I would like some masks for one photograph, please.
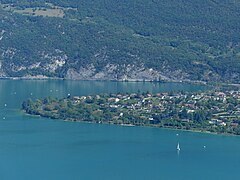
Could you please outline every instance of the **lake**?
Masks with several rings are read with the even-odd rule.
[[[22,101],[30,98],[47,97],[45,96],[62,97],[67,96],[67,94],[76,95],[86,95],[102,93],[107,93],[147,91],[154,93],[160,92],[181,90],[190,91],[206,90],[208,87],[197,85],[174,83],[124,82],[76,81],[46,80],[0,80],[0,179],[3,180],[13,179],[22,180],[32,179],[37,180],[77,180],[81,179],[86,180],[159,180],[176,179],[189,180],[236,179],[240,176],[238,172],[240,165],[240,137],[236,136],[231,136],[215,135],[155,128],[139,127],[125,127],[113,125],[79,123],[75,122],[67,122],[26,115],[20,110]],[[176,150],[176,146],[179,141],[181,149],[179,153]]]

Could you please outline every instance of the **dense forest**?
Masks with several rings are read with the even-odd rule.
[[[129,79],[134,78],[138,79],[150,78],[183,80],[220,81],[238,83],[240,78],[240,23],[239,19],[240,13],[240,2],[233,0],[204,0],[200,1],[176,0],[169,1],[165,0],[94,0],[90,1],[66,0],[1,0],[0,13],[0,73],[2,77],[9,76],[15,77],[43,75],[50,77],[89,79]],[[131,74],[130,70],[137,74],[142,72],[149,73],[141,76]]]

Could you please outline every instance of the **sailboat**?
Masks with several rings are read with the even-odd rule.
[[[180,151],[180,146],[178,142],[177,147],[177,151]]]

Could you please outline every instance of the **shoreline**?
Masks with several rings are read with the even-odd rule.
[[[209,85],[207,82],[203,81],[185,80],[160,80],[138,79],[102,79],[69,79],[57,77],[38,76],[37,76],[33,76],[29,77],[0,77],[0,80],[62,80],[79,81],[87,81],[112,82],[144,82],[161,83],[183,83],[194,84],[205,85]]]
[[[210,82],[194,80],[159,80],[161,81],[155,80],[136,79],[126,79],[128,80],[122,79],[71,79],[56,77],[39,76],[21,77],[12,77],[6,76],[8,77],[0,77],[0,80],[59,80],[66,81],[64,80],[73,81],[89,81],[108,82],[142,82],[161,83],[183,83],[200,85],[211,86],[215,86],[213,87],[220,86],[227,86],[240,87],[240,82],[239,84],[235,83],[231,83],[219,82],[221,83],[215,82]]]
[[[22,113],[27,116],[50,119],[50,120],[66,122],[76,123],[93,124],[113,125],[121,127],[128,127],[132,128],[133,127],[150,128],[163,129],[175,131],[191,132],[196,133],[206,134],[215,135],[232,136],[240,137],[240,135],[235,134],[231,133],[221,133],[213,132],[205,130],[189,129],[190,130],[185,129],[175,128],[164,126],[166,127],[162,127],[151,125],[144,125],[126,124],[117,124],[106,122],[100,122],[102,123],[89,121],[80,120],[76,120],[68,118],[64,119],[59,119],[46,116],[39,115],[35,114],[31,114],[27,113],[23,110],[21,110]]]
[[[189,129],[190,130],[185,129],[181,129],[168,127],[162,127],[151,125],[143,125],[125,124],[118,124],[103,122],[100,123],[88,121],[77,120],[65,119],[57,119],[49,117],[47,117],[39,115],[29,114],[25,112],[25,115],[29,115],[30,116],[44,118],[59,121],[65,122],[78,123],[93,124],[114,125],[120,127],[133,127],[150,128],[163,129],[175,131],[179,131],[188,132],[204,134],[217,135],[229,136],[233,136],[240,137],[240,136],[235,134],[229,133],[222,133],[212,132],[205,130]]]

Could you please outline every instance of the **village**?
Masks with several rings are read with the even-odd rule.
[[[28,101],[23,106],[27,113],[39,115],[56,119],[61,119],[75,121],[83,121],[99,123],[104,123],[117,124],[125,126],[148,126],[172,128],[180,129],[201,131],[217,133],[223,133],[240,134],[239,121],[240,123],[240,90],[222,91],[211,91],[194,93],[186,92],[159,93],[153,94],[148,92],[144,93],[106,94],[87,96],[69,96],[66,98],[59,100],[51,99],[39,101],[30,106]],[[33,107],[30,111],[29,107]]]

